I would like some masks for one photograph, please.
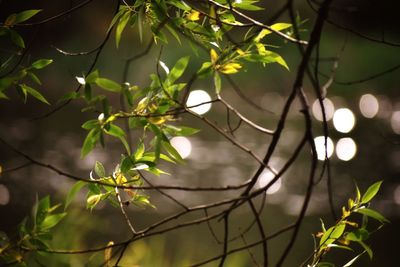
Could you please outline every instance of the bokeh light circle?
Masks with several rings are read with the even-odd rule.
[[[211,101],[211,97],[210,96],[206,91],[202,90],[193,90],[195,91],[191,91],[188,97],[186,104],[187,108],[188,107],[191,107],[188,109],[200,115],[207,113],[211,108],[212,104],[210,103],[206,103],[205,102]],[[196,107],[192,107],[190,106],[194,106]]]
[[[379,110],[379,102],[377,98],[371,94],[365,94],[360,97],[359,105],[360,111],[363,116],[367,118],[372,118],[376,116],[378,114]]]
[[[342,133],[347,133],[351,131],[354,128],[355,124],[355,117],[353,113],[350,109],[345,108],[341,108],[341,109],[336,110],[333,117],[333,123],[336,130]]]
[[[260,188],[264,187],[269,183],[275,178],[275,175],[269,170],[265,169],[260,175],[258,184]],[[280,177],[271,187],[270,186],[266,192],[266,194],[273,194],[277,192],[278,192],[282,185],[282,184]]]
[[[353,139],[348,137],[339,139],[336,145],[336,154],[339,159],[343,161],[348,161],[352,159],[356,154],[357,150],[357,146]]]
[[[335,111],[333,102],[330,99],[326,98],[322,100],[324,108],[327,122],[333,118],[334,111]],[[323,121],[323,116],[321,107],[318,99],[316,99],[313,104],[312,107],[312,112],[315,118],[320,121]]]
[[[327,141],[327,145],[325,148],[325,137],[323,136],[319,136],[314,138],[314,142],[316,147],[317,155],[318,160],[322,160],[321,161],[325,160],[326,151],[327,149],[327,156],[329,159],[332,155],[334,151],[334,145],[332,141],[328,136]]]
[[[179,136],[175,137],[173,137],[170,141],[171,145],[175,148],[183,159],[187,158],[191,153],[192,149],[192,145],[189,139],[185,137]]]

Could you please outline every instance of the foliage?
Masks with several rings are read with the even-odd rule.
[[[305,142],[301,142],[301,149],[307,142],[311,151],[315,151],[307,103],[301,91],[301,82],[306,72],[308,62],[315,45],[318,41],[323,21],[327,17],[325,4],[321,7],[316,24],[308,42],[302,40],[299,35],[301,22],[298,18],[290,23],[283,22],[264,24],[244,14],[261,11],[260,1],[251,0],[233,1],[225,0],[193,1],[163,0],[152,1],[138,0],[131,3],[122,0],[107,29],[107,37],[114,32],[115,49],[120,48],[126,30],[134,31],[136,26],[141,41],[148,30],[152,36],[152,42],[160,48],[156,72],[149,75],[151,82],[146,86],[131,85],[127,80],[120,81],[107,78],[102,71],[93,67],[76,78],[78,88],[68,92],[57,101],[57,111],[72,101],[82,100],[85,106],[81,111],[90,113],[91,119],[81,125],[87,136],[82,141],[81,158],[88,156],[99,143],[104,149],[109,137],[118,139],[123,148],[120,159],[112,172],[106,170],[102,163],[97,160],[87,179],[74,176],[26,156],[31,163],[50,169],[77,181],[66,197],[63,212],[56,212],[61,205],[51,205],[48,196],[37,201],[30,217],[23,220],[18,230],[19,236],[13,240],[1,231],[0,248],[0,260],[4,263],[25,266],[26,255],[44,252],[56,252],[47,243],[52,237],[53,228],[67,215],[69,205],[80,190],[86,189],[86,207],[94,212],[97,205],[104,202],[120,209],[133,236],[125,242],[110,241],[103,249],[105,264],[109,265],[112,260],[117,266],[128,245],[152,234],[151,230],[173,219],[168,219],[141,231],[135,229],[125,211],[130,205],[155,208],[151,201],[147,190],[156,190],[165,194],[161,189],[196,190],[191,188],[169,186],[161,187],[153,186],[145,177],[149,174],[158,175],[165,174],[161,162],[172,164],[184,164],[184,160],[170,141],[172,137],[194,135],[200,131],[182,124],[179,115],[185,113],[202,120],[244,152],[249,154],[260,166],[255,176],[235,189],[245,189],[225,203],[233,206],[209,217],[207,211],[220,203],[190,208],[174,199],[185,211],[170,218],[178,218],[192,211],[205,210],[206,216],[195,221],[178,224],[160,232],[173,230],[188,225],[207,222],[215,218],[222,218],[227,223],[231,211],[247,202],[252,208],[254,223],[250,226],[258,225],[264,250],[264,261],[266,265],[266,242],[269,237],[265,236],[260,218],[253,205],[253,198],[265,193],[288,168],[274,172],[274,180],[260,189],[253,188],[263,169],[271,169],[269,161],[282,132],[288,111],[295,97],[300,98],[306,123]],[[230,80],[230,76],[247,71],[249,64],[258,64],[266,68],[271,64],[282,66],[282,71],[289,71],[289,66],[283,57],[278,53],[280,45],[290,42],[306,47],[295,84],[276,130],[272,131],[259,126],[242,115],[224,100],[222,96],[226,82]],[[323,260],[333,247],[353,251],[351,243],[358,243],[372,259],[372,249],[365,243],[372,231],[367,228],[368,217],[374,219],[382,224],[388,222],[383,216],[369,207],[369,203],[378,192],[381,181],[369,187],[362,197],[357,187],[356,199],[349,199],[348,206],[343,208],[341,218],[327,230],[322,222],[322,232],[316,235],[319,241],[310,260],[309,266],[335,266]],[[43,68],[51,67],[52,59],[38,59],[28,64],[13,64],[16,58],[24,54],[27,45],[19,29],[30,24],[25,22],[34,18],[42,10],[26,10],[8,16],[0,26],[0,37],[9,40],[15,50],[0,67],[0,98],[8,99],[8,90],[15,88],[25,103],[28,96],[50,105],[41,91],[33,88],[31,84],[41,85],[41,80],[37,75]],[[196,113],[185,103],[195,79],[209,79],[214,85],[214,101],[222,104],[250,127],[274,137],[264,159],[259,159],[257,155],[236,140],[233,129],[222,129],[202,115]],[[162,61],[162,47],[172,43],[189,44],[194,53],[179,58],[170,67]],[[223,253],[219,258],[222,266],[228,254],[228,229],[226,225]],[[312,190],[308,190],[304,207],[295,226],[298,231],[306,210]],[[124,105],[114,105],[112,100],[117,94]],[[278,36],[283,41],[274,46],[272,36]],[[117,247],[122,248],[118,258],[111,252]],[[206,51],[207,56],[203,58],[198,55],[198,48]],[[195,55],[202,61],[198,67],[192,61]],[[365,252],[360,253],[344,266],[349,266]],[[130,141],[131,131],[138,133],[134,142]],[[241,37],[239,41],[233,41],[230,34]],[[97,50],[99,54],[107,41],[109,37]],[[316,154],[311,152],[313,165],[316,160]],[[289,255],[285,251],[279,264]],[[310,175],[310,184],[314,184],[314,176]],[[362,216],[361,223],[357,219],[356,213]],[[300,149],[294,152],[294,159],[298,156]],[[225,188],[209,189],[221,192]],[[316,96],[322,100],[322,95],[320,91]],[[121,126],[123,121],[127,122],[127,127]],[[190,76],[189,69],[195,70]],[[287,166],[294,162],[289,160]]]
[[[390,222],[378,212],[369,208],[370,202],[378,192],[382,182],[380,181],[370,186],[365,193],[361,196],[359,189],[356,186],[356,196],[354,200],[351,197],[348,201],[348,206],[342,208],[342,216],[335,224],[327,229],[321,219],[322,231],[315,236],[320,238],[318,245],[315,249],[312,262],[312,263],[307,266],[313,267],[322,266],[336,266],[332,263],[321,261],[325,255],[333,248],[349,250],[350,251],[355,251],[349,246],[353,243],[358,243],[364,250],[343,266],[351,266],[360,256],[366,252],[372,260],[373,254],[372,250],[365,242],[375,230],[369,230],[367,227],[369,217],[380,222],[381,224],[378,229],[385,223]],[[355,222],[354,219],[350,219],[350,217],[356,217],[355,214],[362,214],[361,222]]]

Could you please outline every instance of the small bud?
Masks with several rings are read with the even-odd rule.
[[[98,120],[101,122],[103,122],[105,116],[104,113],[102,113],[98,116]]]

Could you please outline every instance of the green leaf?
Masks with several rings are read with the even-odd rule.
[[[221,88],[221,79],[218,73],[219,72],[214,72],[214,85],[216,93],[216,94],[220,94]]]
[[[124,146],[125,149],[128,154],[131,154],[129,143],[126,141],[125,137],[121,136],[123,137],[119,137],[120,140]]]
[[[27,73],[29,77],[30,77],[32,81],[39,85],[41,85],[41,81],[40,80],[34,73],[30,72]]]
[[[356,210],[354,211],[361,214],[362,214],[375,219],[383,223],[385,222],[388,223],[389,221],[382,215],[378,212],[374,210],[366,208],[361,208]]]
[[[124,157],[121,163],[121,167],[120,168],[121,172],[126,173],[133,167],[134,163],[130,157],[129,156],[125,156],[127,157]]]
[[[64,210],[66,210],[72,201],[76,194],[80,191],[82,187],[86,185],[87,184],[83,181],[79,181],[75,183],[70,190],[66,198],[65,203]]]
[[[201,130],[193,128],[184,126],[177,127],[170,125],[165,125],[165,131],[172,136],[188,136],[193,135],[199,132]]]
[[[178,42],[180,44],[181,44],[181,40],[180,40],[179,36],[175,30],[167,24],[165,26],[169,32],[173,35]]]
[[[166,81],[167,86],[171,85],[180,77],[181,77],[185,70],[188,64],[189,60],[190,57],[188,56],[186,57],[180,58],[176,63],[167,76]]]
[[[120,10],[118,12],[113,18],[108,29],[107,30],[108,33],[120,18],[126,11],[125,5],[120,5]]]
[[[246,1],[244,0],[240,3],[238,2],[234,2],[233,6],[238,8],[241,9],[251,11],[256,11],[263,10],[263,8],[252,4],[250,1]]]
[[[292,24],[284,23],[275,23],[277,24],[273,24],[271,27],[273,30],[280,31],[288,28],[292,26]],[[267,29],[262,29],[255,39],[256,43],[257,42],[261,41],[262,38],[271,33],[273,32]]]
[[[197,75],[201,78],[206,76],[210,74],[212,70],[212,63],[210,62],[204,62],[199,70],[197,71]]]
[[[171,156],[178,162],[182,163],[184,162],[178,151],[168,142],[166,141],[162,141],[161,143],[163,147],[168,153]]]
[[[129,128],[133,129],[134,128],[143,127],[148,123],[146,118],[138,117],[131,117],[128,119],[129,127]]]
[[[96,161],[95,164],[94,170],[97,176],[101,177],[105,177],[106,176],[106,172],[104,167],[102,163],[98,161]]]
[[[369,235],[369,233],[366,229],[362,228],[358,229],[357,229],[352,232],[350,232],[345,235],[345,239],[351,241],[357,242],[362,241],[368,239]]]
[[[103,78],[97,78],[95,81],[95,82],[97,85],[105,90],[113,92],[120,92],[121,90],[121,85],[109,79]]]
[[[362,197],[361,202],[364,203],[368,203],[378,192],[382,183],[382,181],[380,181],[375,183],[368,188],[366,192]]]
[[[143,155],[145,151],[145,147],[143,143],[144,142],[140,142],[135,152],[134,156],[135,160],[138,160],[143,157]]]
[[[366,244],[364,242],[360,241],[359,243],[365,250],[368,254],[370,259],[374,258],[373,257],[373,252],[370,247]]]
[[[99,78],[99,74],[98,70],[95,70],[85,77],[85,82],[91,84],[91,83],[95,83],[97,81],[95,80]]]
[[[31,67],[35,68],[36,69],[41,69],[52,63],[54,61],[51,59],[40,59],[38,60],[33,63],[32,63]]]
[[[145,161],[151,162],[155,162],[156,161],[156,157],[155,152],[146,152],[140,160],[140,162]],[[166,155],[161,153],[160,152],[159,158],[172,163],[176,163],[175,161]],[[145,164],[149,165],[148,163]]]
[[[36,90],[24,84],[21,84],[20,86],[23,91],[31,95],[40,101],[49,105],[51,104],[45,99],[43,95]]]
[[[84,88],[84,97],[87,101],[91,101],[92,97],[92,89],[89,83],[85,83]]]
[[[12,42],[16,45],[22,48],[25,48],[25,44],[23,39],[20,34],[13,30],[9,30],[10,35],[11,39]]]
[[[84,141],[81,151],[81,158],[83,158],[89,153],[92,151],[99,139],[100,133],[100,132],[98,128],[93,128],[95,129],[90,130]]]
[[[109,126],[110,126],[108,130],[105,130],[106,133],[110,135],[118,138],[123,137],[125,136],[125,132],[120,127],[113,124],[109,124]]]
[[[26,21],[27,20],[34,16],[38,13],[42,11],[43,10],[28,10],[21,12],[17,14],[16,15],[15,21],[14,24],[15,24]]]
[[[128,22],[130,18],[130,12],[128,11],[129,12],[125,12],[120,19],[118,24],[116,28],[115,34],[116,46],[118,49],[120,43],[121,35]]]
[[[47,214],[50,207],[50,198],[51,197],[47,196],[43,198],[34,206],[33,211],[34,215],[33,217],[36,224],[36,225],[40,225],[45,219]]]
[[[340,224],[330,227],[323,235],[320,240],[319,246],[324,247],[322,246],[327,246],[327,245],[332,243],[339,238],[340,238],[344,231],[346,226],[344,223],[340,223]]]
[[[88,183],[87,186],[89,192],[88,193],[89,195],[100,194],[101,194],[101,190],[98,184],[94,183]]]
[[[46,230],[51,228],[58,224],[67,214],[68,213],[58,213],[60,214],[56,214],[47,216],[46,217],[42,223],[40,224],[39,228],[42,230]]]
[[[100,125],[98,120],[90,120],[88,121],[87,121],[81,126],[83,129],[90,130],[94,128],[98,128]]]

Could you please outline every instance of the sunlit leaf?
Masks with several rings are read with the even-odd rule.
[[[340,238],[344,231],[346,226],[344,223],[340,223],[340,224],[330,227],[323,235],[320,240],[319,246],[326,246],[332,243],[339,238]]]
[[[173,136],[189,136],[197,133],[201,130],[193,128],[184,126],[182,126],[177,127],[170,125],[165,125],[165,131]]]
[[[374,210],[367,208],[361,208],[354,211],[361,214],[362,214],[375,219],[383,223],[384,222],[388,223],[389,221],[382,215],[378,212]]]
[[[350,240],[348,241],[353,241],[357,242],[362,241],[368,239],[369,235],[369,233],[366,229],[360,228],[362,229],[357,229],[353,231],[348,233],[345,235],[345,239]]]
[[[217,60],[218,60],[218,56],[217,52],[213,49],[211,49],[210,52],[211,63],[214,64],[212,65],[216,64]]]
[[[105,78],[97,78],[95,81],[96,84],[100,87],[108,91],[115,92],[120,92],[121,90],[121,85],[109,79]]]
[[[50,105],[50,103],[45,99],[43,95],[36,90],[24,84],[21,84],[20,86],[22,90],[29,94],[40,101],[46,104]]]
[[[41,59],[39,60],[38,60],[31,64],[31,68],[32,67],[36,69],[41,69],[47,66],[53,62],[53,60],[51,59]]]
[[[96,161],[95,164],[94,170],[97,176],[100,177],[104,177],[106,176],[106,172],[104,167],[102,163],[98,161]]]
[[[137,160],[143,157],[143,155],[145,151],[145,147],[143,142],[140,142],[135,152],[134,156],[136,160]]]
[[[182,163],[184,162],[178,151],[168,142],[164,141],[161,142],[161,143],[163,147],[168,153],[171,156],[177,161]]]
[[[22,12],[21,12],[17,14],[16,13],[16,17],[14,23],[15,24],[26,21],[27,20],[34,16],[38,13],[42,11],[43,10],[27,10]]]
[[[212,69],[212,67],[211,69],[212,63],[210,62],[204,62],[201,67],[197,72],[198,76],[201,77],[205,76],[211,73]]]
[[[271,27],[273,30],[280,31],[288,28],[292,26],[292,24],[284,23],[275,23],[277,24],[273,24]],[[256,36],[255,41],[258,42],[267,35],[273,32],[268,29],[262,29],[259,34]]]
[[[119,137],[118,138],[126,136],[125,135],[125,133],[123,129],[118,126],[117,126],[113,124],[108,125],[110,126],[108,130],[105,130],[106,133],[115,137]]]
[[[68,213],[59,213],[61,214],[57,214],[46,216],[46,217],[42,223],[40,224],[39,228],[42,230],[46,230],[51,228],[58,224],[67,214]]]
[[[382,183],[382,181],[379,181],[370,186],[362,197],[361,200],[362,203],[368,203],[369,201],[373,199],[373,198],[378,192]]]
[[[170,85],[174,83],[177,79],[181,77],[185,70],[188,64],[190,56],[189,58],[188,56],[186,57],[180,58],[176,63],[167,76],[166,81],[167,85]]]
[[[116,46],[118,49],[120,43],[121,35],[128,22],[130,18],[130,12],[127,12],[122,15],[116,28],[115,34]]]

